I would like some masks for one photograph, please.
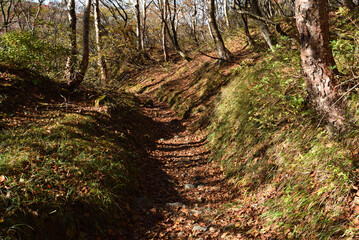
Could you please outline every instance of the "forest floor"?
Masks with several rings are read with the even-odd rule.
[[[142,159],[140,179],[143,195],[135,200],[132,207],[132,215],[127,228],[132,230],[127,237],[135,239],[250,239],[250,236],[243,235],[243,224],[247,224],[240,217],[248,214],[252,210],[231,206],[239,192],[228,183],[222,170],[218,163],[209,161],[210,152],[207,146],[206,134],[204,130],[191,131],[191,126],[197,119],[196,115],[185,120],[179,118],[168,104],[152,100],[149,96],[142,94],[138,96],[143,104],[142,109],[145,115],[153,119],[152,125],[148,126],[154,133],[153,143],[148,145],[148,155],[146,159]]]

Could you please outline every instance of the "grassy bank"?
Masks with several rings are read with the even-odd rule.
[[[243,218],[249,224],[244,224],[240,230],[253,237],[261,234],[281,239],[335,239],[353,236],[354,228],[351,207],[353,199],[353,186],[356,182],[357,150],[357,130],[351,130],[347,136],[330,136],[321,122],[321,117],[315,114],[306,99],[304,80],[301,76],[298,52],[282,47],[276,55],[268,54],[263,60],[250,67],[243,64],[237,68],[238,76],[227,86],[223,89],[216,105],[216,110],[209,129],[213,156],[212,159],[221,161],[227,175],[238,189],[239,199],[234,205],[249,208],[251,213]],[[353,93],[348,100],[348,106],[357,106],[357,95]],[[352,110],[351,118],[357,118]]]
[[[7,89],[2,112],[2,130],[0,138],[0,214],[0,236],[5,239],[89,239],[115,237],[121,235],[121,224],[128,209],[127,203],[130,195],[137,191],[136,170],[135,163],[139,158],[140,135],[137,124],[141,122],[141,115],[135,110],[134,97],[125,93],[121,93],[105,103],[101,101],[99,106],[94,107],[96,99],[99,93],[83,91],[73,96],[73,100],[61,101],[55,97],[56,93],[52,92],[52,97],[32,84],[32,80],[21,78],[15,75],[3,72],[1,84]],[[23,98],[14,98],[19,94]],[[10,107],[14,103],[18,104]]]

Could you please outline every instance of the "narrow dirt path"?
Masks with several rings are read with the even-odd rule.
[[[217,164],[209,161],[209,152],[205,131],[198,131],[194,134],[189,130],[194,119],[183,120],[178,118],[168,105],[150,100],[148,96],[140,95],[140,99],[143,104],[142,109],[145,115],[153,120],[153,125],[148,127],[153,136],[151,136],[153,143],[147,148],[148,158],[142,160],[140,183],[143,195],[135,200],[131,207],[133,211],[130,226],[133,239],[241,239],[236,230],[236,226],[233,219],[240,214],[241,209],[226,207],[226,209],[220,208],[223,204],[233,201],[236,194],[226,183],[223,172]]]

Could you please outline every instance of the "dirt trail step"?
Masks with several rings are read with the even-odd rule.
[[[142,104],[142,109],[145,115],[152,118],[154,125],[150,127],[153,133],[152,139],[153,143],[147,148],[148,158],[143,160],[141,168],[142,169],[140,182],[142,189],[143,195],[135,200],[132,205],[133,213],[131,219],[131,228],[133,232],[132,239],[241,239],[240,233],[236,233],[237,222],[236,216],[240,215],[241,209],[227,207],[223,210],[222,205],[233,201],[237,193],[233,192],[233,188],[228,185],[221,169],[215,162],[209,162],[210,151],[207,145],[206,131],[199,131],[192,133],[189,129],[194,118],[183,120],[176,116],[175,112],[166,104],[151,100],[148,96],[139,95]]]

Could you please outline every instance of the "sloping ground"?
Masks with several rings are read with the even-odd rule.
[[[144,133],[142,122],[150,121],[135,110],[136,100],[132,95],[124,93],[109,94],[102,100],[101,93],[84,89],[69,95],[59,84],[34,73],[2,66],[0,73],[0,114],[1,120],[0,153],[0,238],[17,239],[106,239],[119,237],[122,233],[123,222],[127,213],[126,203],[130,202],[130,196],[138,191],[136,162],[143,151],[142,137]],[[96,98],[99,104],[95,107]]]
[[[155,144],[148,147],[148,157],[143,160],[139,167],[142,171],[139,181],[142,188],[142,196],[136,199],[132,205],[132,215],[127,226],[131,233],[127,235],[128,239],[236,239],[247,239],[253,235],[243,231],[242,227],[246,229],[249,221],[253,221],[253,217],[248,218],[242,215],[252,210],[228,205],[236,200],[237,192],[225,179],[225,175],[217,162],[209,162],[210,149],[208,149],[206,133],[200,130],[195,133],[190,131],[191,126],[196,119],[192,118],[181,120],[167,104],[149,100],[148,96],[142,95],[140,99],[144,104],[142,108],[146,115],[154,120],[149,127],[154,130],[152,140]]]
[[[316,115],[307,101],[304,83],[300,70],[298,50],[289,39],[282,39],[275,54],[268,53],[258,54],[243,51],[238,53],[237,62],[220,66],[210,59],[198,55],[191,63],[182,62],[162,68],[155,68],[140,76],[131,88],[138,93],[154,96],[159,100],[167,102],[191,128],[186,137],[195,137],[193,125],[208,126],[209,143],[205,146],[211,150],[209,158],[213,163],[202,165],[202,170],[207,171],[217,164],[223,168],[224,176],[218,175],[218,186],[227,186],[226,179],[232,184],[230,197],[218,200],[219,204],[214,206],[214,213],[204,213],[206,208],[202,203],[197,203],[199,208],[193,208],[193,202],[189,202],[189,207],[184,203],[186,198],[194,199],[191,191],[181,191],[188,180],[182,181],[179,177],[174,177],[179,184],[177,191],[180,198],[164,200],[160,210],[157,205],[153,211],[163,213],[158,216],[160,225],[149,230],[147,236],[164,239],[177,234],[174,238],[195,238],[199,237],[211,239],[210,228],[216,235],[212,238],[245,239],[350,239],[357,237],[358,231],[357,168],[358,162],[357,139],[358,131],[354,128],[349,128],[346,135],[330,135],[320,117]],[[359,101],[356,93],[347,94],[344,88],[342,93],[347,95],[348,117],[355,125],[358,121],[357,107]],[[168,141],[157,141],[156,155],[164,165],[168,164],[171,170],[169,175],[178,175],[175,168],[182,160],[171,160],[171,156],[161,157],[166,151],[161,150],[161,144]],[[345,72],[348,67],[343,59],[337,59],[339,69]],[[175,206],[174,210],[162,210],[164,204]],[[200,191],[193,180],[195,187],[194,193],[201,197]],[[218,220],[229,224],[215,227]],[[336,49],[335,56],[343,56],[340,49]],[[346,82],[350,76],[343,76],[341,81]],[[205,228],[194,228],[196,223]],[[175,139],[169,139],[169,143],[176,143]],[[216,214],[223,210],[223,217]],[[232,229],[231,233],[226,234],[226,229]],[[189,147],[195,152],[198,147]],[[181,151],[172,151],[180,156]],[[173,200],[181,203],[170,204]],[[197,218],[191,218],[194,214],[198,214]],[[141,229],[147,229],[143,223]],[[213,199],[219,196],[214,194]]]

